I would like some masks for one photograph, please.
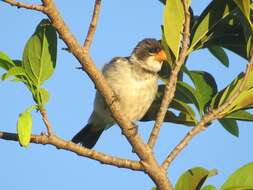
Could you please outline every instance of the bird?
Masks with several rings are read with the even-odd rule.
[[[153,38],[145,38],[136,45],[129,57],[113,57],[110,62],[103,66],[102,73],[108,83],[112,89],[119,103],[121,112],[133,123],[141,119],[145,114],[149,108],[156,96],[158,85],[158,72],[161,70],[162,64],[166,59],[166,54],[160,42]],[[89,149],[93,148],[104,130],[105,130],[116,124],[101,94],[97,90],[95,97],[93,108],[93,111],[90,116],[87,125],[72,138],[72,142],[73,142]]]

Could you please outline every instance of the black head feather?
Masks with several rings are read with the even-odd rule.
[[[157,40],[152,38],[148,38],[139,42],[135,48],[132,53],[133,54],[135,55],[137,59],[144,61],[150,56],[155,54],[161,51],[162,50],[162,46],[160,42]]]

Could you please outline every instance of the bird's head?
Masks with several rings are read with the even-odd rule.
[[[161,68],[162,64],[162,62],[166,60],[166,55],[163,49],[161,44],[158,40],[150,38],[149,38],[141,41],[140,41],[134,49],[130,57],[131,60],[136,64],[138,64],[144,69],[151,72],[159,72]]]

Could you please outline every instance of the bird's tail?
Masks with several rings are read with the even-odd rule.
[[[88,124],[72,138],[72,142],[79,144],[80,144],[85,147],[90,149],[95,145],[102,133],[104,129],[96,130],[94,130],[93,126],[92,128],[92,124]]]

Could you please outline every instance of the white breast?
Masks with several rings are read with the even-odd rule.
[[[154,78],[150,78],[149,80],[142,81],[138,81],[133,79],[129,81],[128,85],[122,85],[122,87],[120,91],[119,92],[121,109],[131,121],[135,121],[141,119],[149,108],[155,97],[157,89],[157,82]]]
[[[137,76],[137,77],[133,75],[131,68],[127,62],[123,63],[122,62],[114,66],[117,68],[111,69],[109,68],[105,74],[106,78],[116,94],[119,98],[119,100],[122,112],[132,121],[135,121],[141,119],[148,109],[153,101],[155,97],[157,90],[157,76],[152,74],[142,73]]]
[[[121,110],[129,119],[134,122],[142,118],[147,111],[154,99],[156,95],[157,89],[157,75],[144,73],[140,75],[134,76],[133,75],[132,69],[128,62],[128,60],[123,58],[117,58],[120,60],[115,60],[111,63],[106,65],[103,70],[103,73],[110,86],[111,86],[119,101]],[[90,118],[98,125],[107,123],[108,128],[113,124],[111,114],[106,106],[102,97],[98,93],[94,103],[94,110],[96,117]]]

